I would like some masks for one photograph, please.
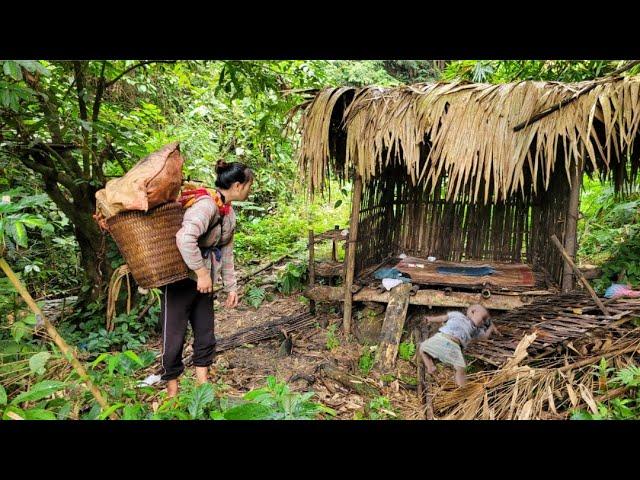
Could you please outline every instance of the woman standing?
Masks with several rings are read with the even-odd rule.
[[[168,397],[176,396],[178,389],[178,378],[184,370],[182,359],[187,323],[191,323],[194,339],[192,360],[196,370],[197,383],[202,384],[208,382],[208,368],[213,362],[215,347],[213,299],[213,281],[221,275],[227,297],[225,307],[234,308],[238,303],[233,252],[233,237],[237,219],[231,205],[231,201],[244,201],[248,197],[253,181],[253,172],[246,165],[236,162],[228,164],[221,160],[216,165],[216,191],[202,188],[184,191],[179,200],[186,208],[181,228],[176,235],[177,246],[191,273],[190,278],[164,286],[161,310],[162,334],[162,380],[166,380]]]

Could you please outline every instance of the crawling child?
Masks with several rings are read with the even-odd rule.
[[[428,372],[432,374],[437,370],[433,360],[436,358],[445,363],[453,366],[455,370],[455,381],[458,386],[464,385],[466,381],[465,373],[466,363],[462,351],[473,338],[488,338],[492,333],[497,331],[491,322],[489,312],[482,306],[477,303],[468,307],[466,314],[455,311],[439,316],[427,317],[427,322],[438,323],[446,322],[437,333],[420,344],[419,350]]]

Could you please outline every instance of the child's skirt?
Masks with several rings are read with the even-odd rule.
[[[466,368],[466,363],[460,346],[455,342],[443,334],[439,332],[434,335],[420,344],[420,350],[426,353],[432,357],[438,359],[444,363],[450,364],[455,367]]]

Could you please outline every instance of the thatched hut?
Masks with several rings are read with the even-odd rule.
[[[549,238],[555,233],[571,256],[575,254],[579,193],[583,172],[594,173],[622,188],[636,178],[639,164],[640,148],[635,148],[640,122],[640,77],[619,77],[590,82],[568,83],[527,81],[498,85],[461,82],[422,84],[392,88],[326,88],[306,104],[301,124],[300,166],[311,194],[324,188],[329,171],[354,183],[352,214],[342,290],[332,297],[345,296],[345,326],[348,330],[353,292],[367,283],[372,270],[403,253],[416,258],[434,257],[447,262],[481,262],[486,265],[503,264],[528,265],[535,274],[535,289],[551,288],[553,284],[571,287],[572,273]],[[513,289],[500,288],[522,293],[515,283]],[[423,282],[432,286],[439,282]]]

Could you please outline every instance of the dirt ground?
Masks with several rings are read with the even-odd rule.
[[[337,411],[338,419],[353,419],[356,413],[367,414],[365,407],[373,399],[363,397],[346,388],[341,384],[322,375],[316,368],[324,362],[334,363],[339,369],[361,377],[365,377],[358,368],[359,357],[366,347],[359,344],[352,338],[347,341],[340,328],[335,328],[335,337],[340,345],[329,350],[327,343],[328,330],[319,325],[292,333],[293,345],[292,353],[287,356],[279,355],[281,340],[274,339],[225,351],[218,354],[211,371],[213,382],[221,381],[231,387],[229,393],[239,395],[252,389],[264,386],[267,376],[272,375],[288,382],[292,391],[314,391],[318,400]],[[305,312],[309,309],[295,294],[289,297],[281,296],[270,302],[265,302],[257,309],[241,304],[235,309],[231,310],[218,306],[216,310],[215,325],[216,337],[221,338],[231,335],[241,329],[260,324],[281,317]],[[392,409],[382,414],[390,418],[414,419],[423,418],[421,406],[417,396],[415,385],[399,380],[416,379],[416,367],[414,362],[398,359],[393,379],[386,377],[384,383],[375,369],[366,376],[366,381],[379,389],[380,395],[388,398]],[[319,308],[318,322],[325,320],[329,325],[341,322],[341,315]],[[224,294],[219,297],[224,302]]]

